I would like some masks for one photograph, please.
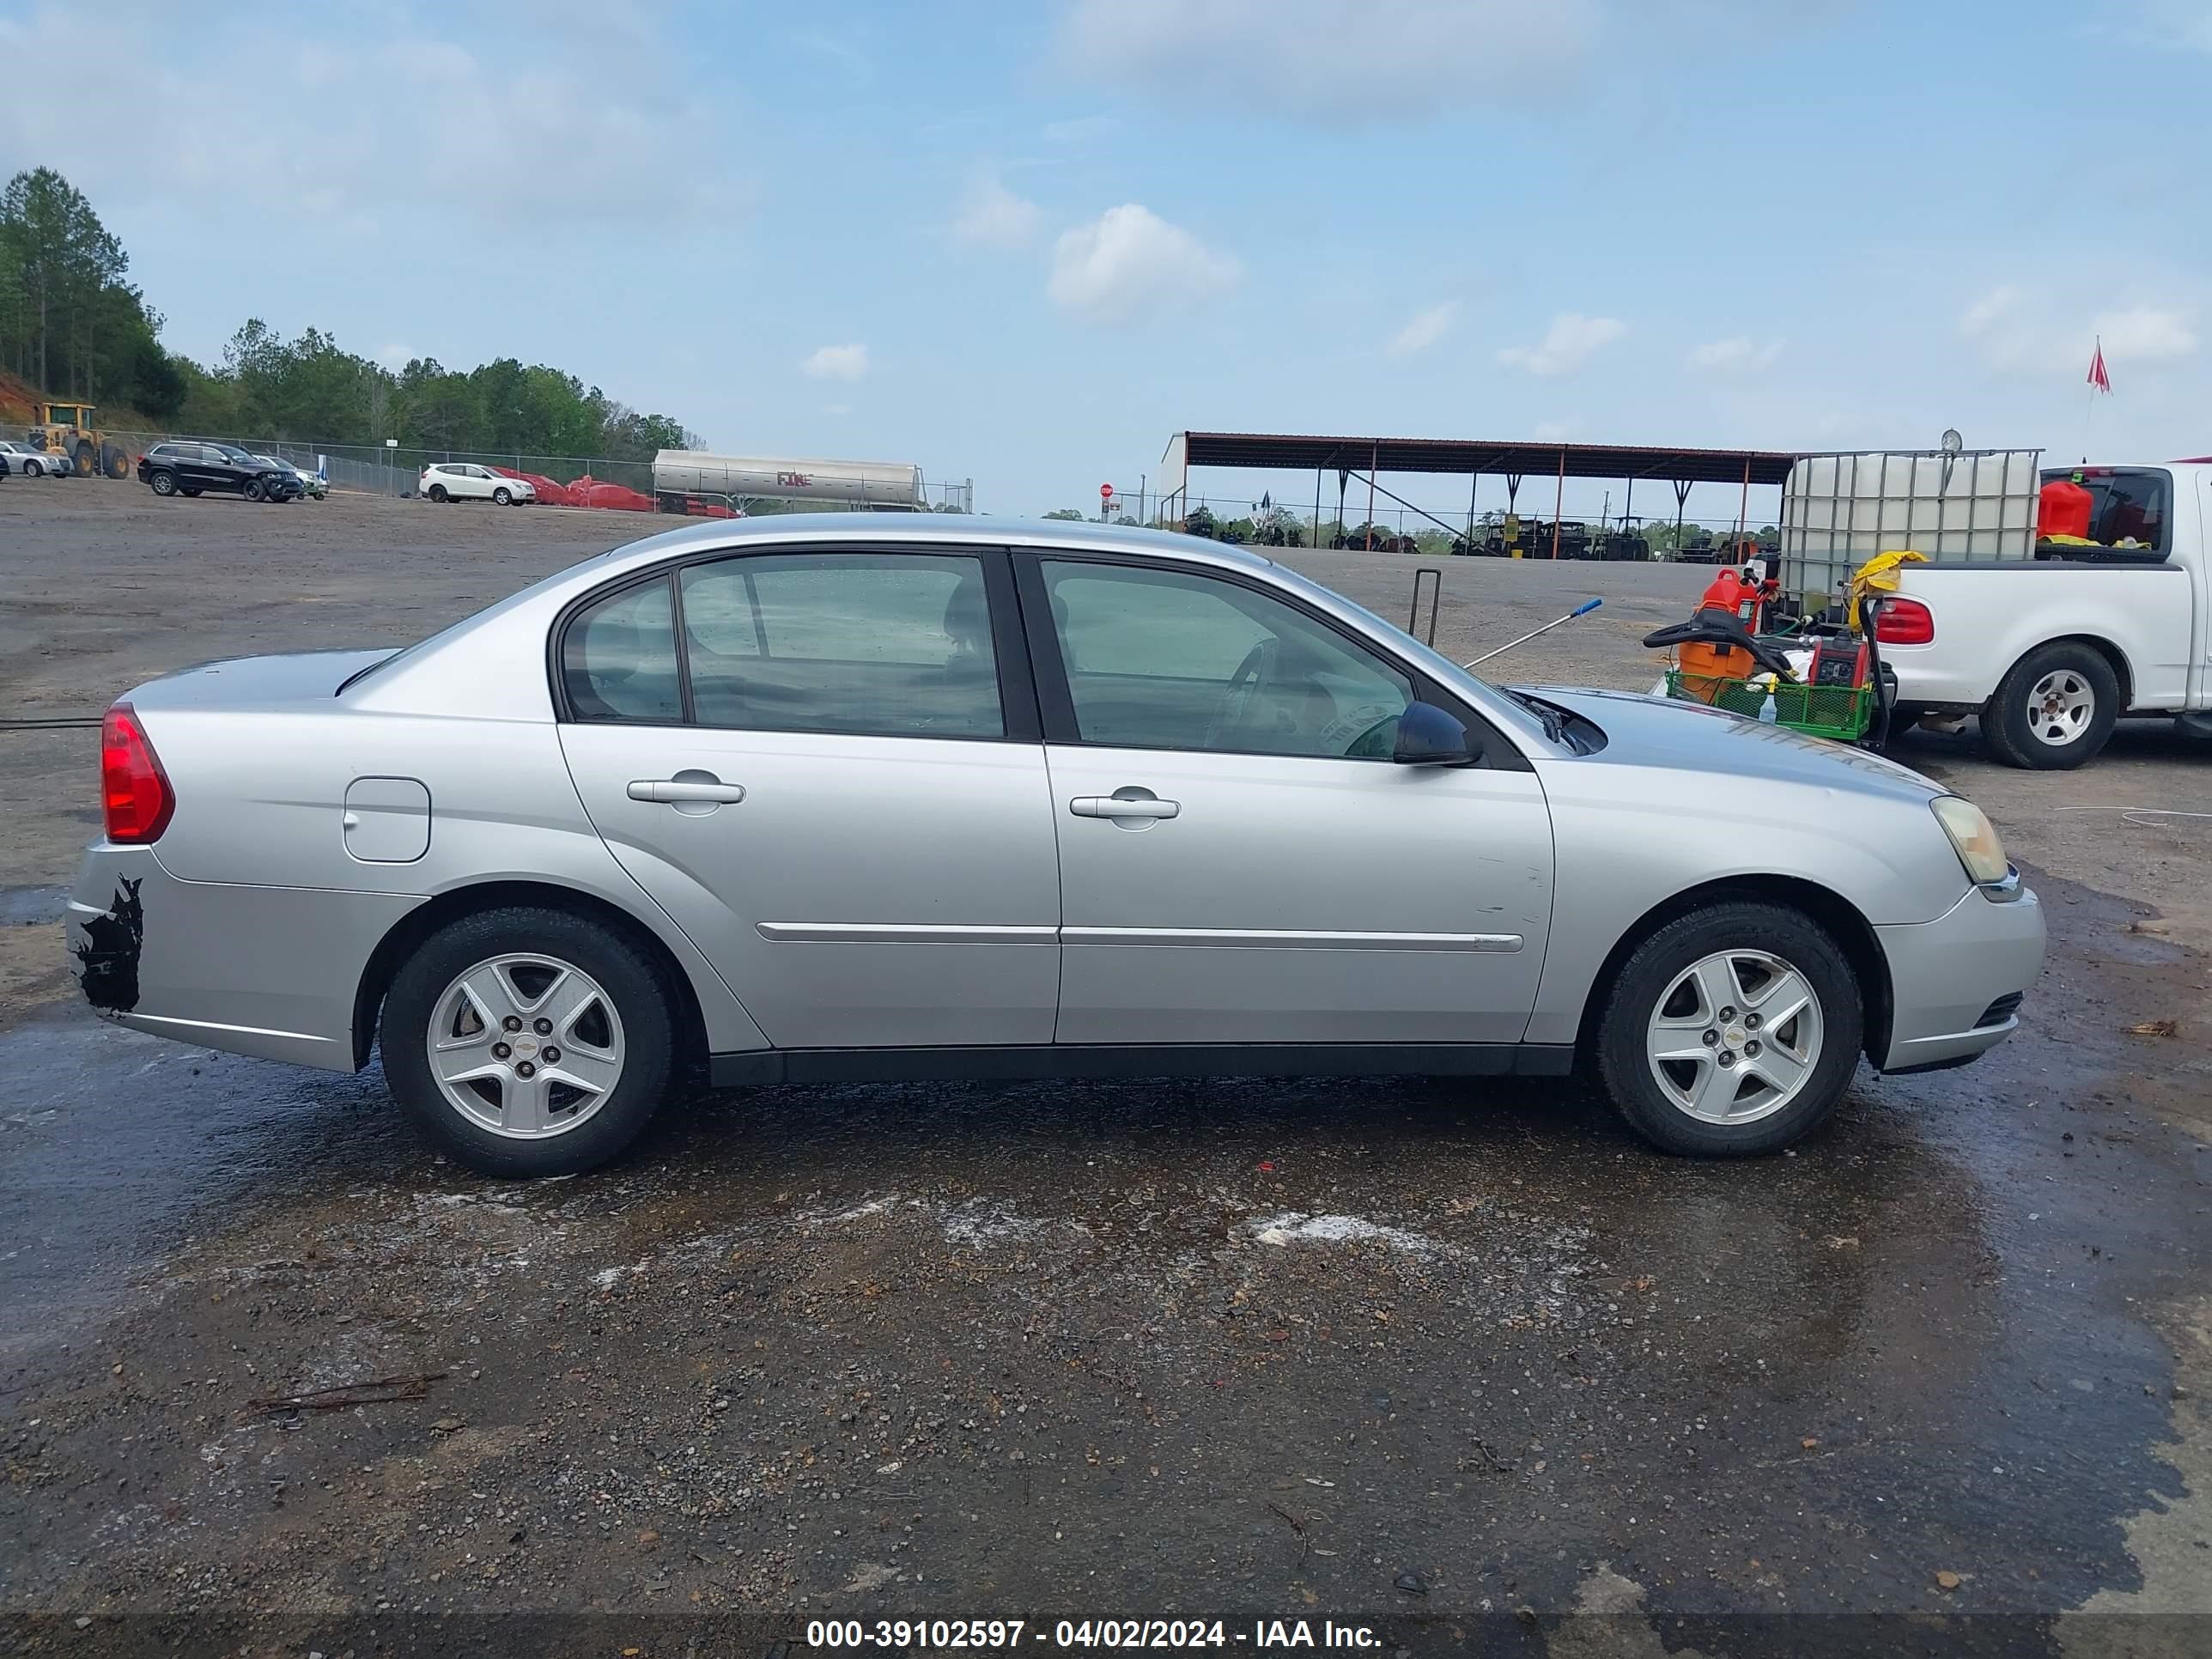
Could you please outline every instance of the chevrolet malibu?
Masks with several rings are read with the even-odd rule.
[[[2012,1032],[2045,947],[2041,914],[1978,808],[1881,758],[1698,707],[1603,692],[1494,688],[1335,593],[1250,552],[1183,537],[1071,526],[896,525],[851,514],[704,525],[640,542],[558,574],[408,649],[289,654],[202,665],[136,688],[108,712],[101,744],[106,834],[89,848],[70,906],[70,945],[87,999],[123,1024],[213,1048],[346,1072],[380,1056],[399,1109],[461,1162],[503,1176],[572,1172],[614,1158],[687,1074],[714,1083],[1231,1074],[1563,1074],[1586,1060],[1633,1128],[1667,1152],[1719,1156],[1774,1151],[1834,1111],[1862,1055],[1891,1073],[1964,1065]]]

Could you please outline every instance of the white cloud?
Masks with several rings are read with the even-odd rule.
[[[276,28],[256,41],[250,88],[238,83],[234,43],[207,31],[177,30],[174,9],[119,0],[107,10],[97,75],[21,77],[0,103],[0,155],[48,156],[55,132],[98,131],[101,142],[52,156],[102,209],[148,201],[262,220],[269,198],[360,233],[375,230],[380,213],[417,213],[429,179],[483,182],[469,198],[471,216],[568,234],[579,222],[665,222],[668,198],[645,181],[682,177],[684,211],[706,216],[733,212],[750,192],[714,158],[731,153],[726,113],[686,79],[682,56],[649,21],[609,24],[572,7],[532,12],[526,27],[493,27],[440,11],[413,13],[398,27],[376,8],[319,18],[313,29]],[[55,5],[33,12],[10,50],[26,62],[60,61],[83,50],[83,16],[74,8]],[[240,167],[252,173],[257,188],[240,191]]]
[[[1156,311],[1197,303],[1231,290],[1242,279],[1242,268],[1235,259],[1209,249],[1188,232],[1162,219],[1140,204],[1127,204],[1108,210],[1097,219],[1065,231],[1055,245],[1048,291],[1055,304],[1101,323],[1123,323]]]
[[[2178,361],[2196,354],[2201,343],[2193,312],[2186,307],[2142,302],[2096,311],[2082,322],[2081,306],[2005,284],[1974,301],[1960,317],[1960,333],[1976,343],[1990,366],[2002,372],[2043,377],[2083,374],[2100,342],[2109,365],[2152,365]]]
[[[1961,319],[1961,331],[1970,336],[1984,335],[2004,316],[2016,309],[2021,295],[2016,287],[2001,285],[1970,304]]]
[[[809,356],[801,365],[804,373],[811,378],[852,382],[860,380],[870,369],[868,348],[863,343],[823,345]]]
[[[2140,0],[2139,7],[2147,33],[2155,40],[2212,54],[2212,6],[2203,0]]]
[[[1562,312],[1555,315],[1542,341],[1533,346],[1510,347],[1498,351],[1498,361],[1505,366],[1521,368],[1538,376],[1551,376],[1573,371],[1601,349],[1627,333],[1626,325],[1617,319]]]
[[[1690,350],[1686,360],[1692,368],[1717,373],[1756,373],[1771,367],[1783,351],[1784,342],[1778,338],[1759,344],[1746,335],[1698,344]]]
[[[1574,423],[1566,421],[1546,420],[1535,422],[1533,430],[1533,438],[1539,442],[1564,442],[1571,440],[1574,428]]]
[[[1030,245],[1040,229],[1042,215],[1038,206],[1008,190],[996,178],[983,176],[973,182],[951,228],[956,240],[965,245],[1011,252]]]
[[[1390,340],[1385,349],[1387,355],[1395,359],[1418,355],[1439,342],[1453,325],[1458,308],[1456,301],[1446,301],[1418,312]]]
[[[2174,308],[2140,305],[2123,310],[2101,313],[2094,319],[2091,331],[2094,340],[2100,337],[2110,360],[2151,362],[2172,361],[2195,354],[2200,341],[2186,313]]]
[[[1412,118],[1443,107],[1468,107],[1517,87],[1548,95],[1587,53],[1600,29],[1599,0],[1075,0],[1060,32],[1061,54],[1071,71],[1115,78],[1179,100],[1189,97],[1195,66],[1202,66],[1206,95],[1296,116],[1341,122]],[[1360,88],[1387,89],[1374,95],[1359,95]]]

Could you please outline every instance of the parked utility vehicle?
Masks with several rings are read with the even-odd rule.
[[[2039,544],[2033,560],[1905,565],[1895,595],[1883,602],[1876,631],[1883,659],[1895,669],[1900,714],[1975,713],[1991,750],[2010,765],[2049,770],[2079,767],[2101,750],[2120,716],[2171,717],[2195,733],[2212,738],[2212,559],[2207,546],[2212,521],[2212,456],[2161,466],[2087,466],[2045,471],[2045,479],[2075,479],[2096,498],[2087,544]]]

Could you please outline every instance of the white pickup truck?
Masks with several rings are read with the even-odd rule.
[[[2097,498],[2090,537],[2105,546],[2058,550],[2042,543],[2035,560],[1906,565],[1896,595],[1883,601],[1876,629],[1882,659],[1895,670],[1899,715],[1974,714],[1994,754],[2014,766],[2051,769],[2076,768],[2099,753],[2121,716],[2171,716],[2197,734],[2212,738],[2212,457],[2165,465],[2063,468],[2045,477],[2075,477]]]

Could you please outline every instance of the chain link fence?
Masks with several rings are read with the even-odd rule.
[[[470,451],[404,446],[371,446],[267,439],[211,439],[204,434],[103,428],[100,437],[126,452],[131,466],[148,448],[167,441],[222,441],[314,471],[323,470],[332,487],[393,496],[414,495],[423,468],[433,464],[471,464],[546,478],[565,487],[583,480],[618,486],[651,500],[655,495],[653,462],[510,452]],[[711,499],[714,506],[752,514],[839,509],[839,503],[717,496]],[[963,514],[974,512],[972,479],[923,485],[928,509]],[[0,426],[0,439],[24,442],[30,428]]]

